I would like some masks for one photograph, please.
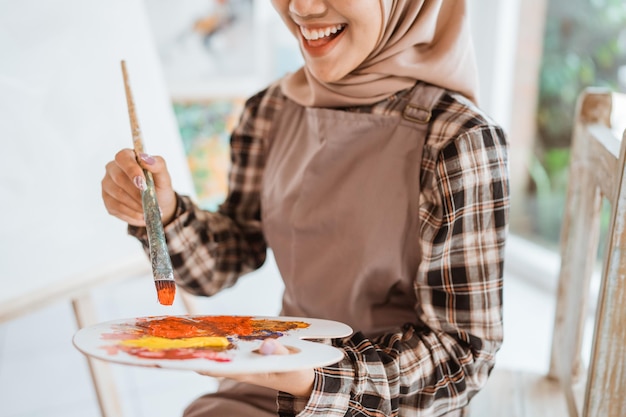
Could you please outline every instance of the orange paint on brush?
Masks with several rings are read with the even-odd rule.
[[[176,287],[174,281],[155,281],[159,303],[163,305],[172,305],[174,301]]]

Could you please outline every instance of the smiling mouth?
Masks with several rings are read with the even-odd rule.
[[[330,42],[342,33],[346,26],[345,24],[339,24],[321,28],[310,29],[300,26],[300,31],[304,39],[308,45],[313,47],[324,46]]]

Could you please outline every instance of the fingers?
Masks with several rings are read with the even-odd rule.
[[[134,226],[143,226],[144,224],[140,190],[136,187],[129,174],[133,172],[137,175],[137,170],[143,179],[141,168],[132,157],[132,150],[126,149],[117,153],[115,159],[106,165],[106,173],[101,183],[102,197],[106,208],[109,213]]]
[[[141,154],[139,157],[142,167],[151,172],[153,177],[159,206],[161,208],[163,224],[166,225],[173,219],[176,208],[176,196],[172,186],[171,179],[165,160],[159,156],[154,156],[145,154]]]
[[[140,157],[141,167],[139,164],[132,149],[124,149],[115,154],[115,159],[106,165],[106,173],[101,183],[102,189],[102,197],[106,208],[109,213],[134,226],[145,226],[141,198],[141,190],[145,188],[145,179],[142,167],[148,171],[152,172],[159,205],[163,214],[164,225],[170,222],[174,215],[176,207],[176,196],[171,184],[171,179],[164,160],[160,157],[143,154]]]
[[[165,160],[162,157],[154,155],[149,155],[144,153],[139,155],[139,160],[141,164],[141,167],[149,171],[153,174],[155,185],[158,188],[164,189],[171,188],[171,181]],[[121,157],[125,158],[126,154]]]
[[[315,373],[314,369],[305,369],[291,372],[269,372],[245,374],[220,374],[217,372],[206,372],[202,371],[196,372],[201,375],[215,377],[226,377],[238,381],[257,385],[281,391],[287,392],[295,396],[306,398],[310,396],[312,391],[315,377]],[[287,355],[292,353],[287,347],[281,344],[278,340],[269,338],[262,341],[261,345],[254,352],[264,355]]]
[[[288,348],[283,345],[275,339],[270,338],[264,340],[260,346],[258,350],[260,354],[267,355],[285,355],[290,354]]]

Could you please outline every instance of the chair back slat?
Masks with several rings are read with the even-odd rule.
[[[626,403],[623,399],[626,387],[626,209],[624,183],[624,145],[611,129],[613,94],[609,91],[588,88],[578,99],[573,136],[568,188],[561,237],[561,262],[549,376],[558,380],[565,392],[570,416],[599,417],[626,416]],[[604,265],[593,340],[589,372],[585,373],[581,353],[590,295],[590,282],[597,260],[600,232],[601,210],[604,197],[612,207],[611,224],[603,261]],[[587,384],[584,399],[576,391],[586,379]],[[607,407],[617,407],[614,411]]]
[[[622,138],[620,155],[614,172],[615,184],[614,190],[606,196],[610,201],[612,210],[605,257],[593,339],[583,417],[617,417],[626,416],[626,244],[626,131]]]
[[[599,230],[601,206],[600,191],[595,181],[593,160],[590,156],[591,143],[588,126],[610,122],[610,93],[604,94],[584,94],[577,103],[576,121],[573,132],[568,188],[562,226],[561,241],[561,261],[549,375],[559,380],[564,387],[574,385],[582,374],[581,353],[590,283],[599,242]]]
[[[619,163],[620,141],[615,138],[614,134],[608,127],[599,125],[590,125],[587,134],[591,136],[589,154],[590,166],[594,168],[590,170],[589,174],[594,176],[594,181],[600,189],[603,195],[609,201],[614,201],[615,196],[613,195],[618,189],[619,176],[615,174],[619,169]]]

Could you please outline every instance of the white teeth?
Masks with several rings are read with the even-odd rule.
[[[342,24],[337,24],[339,25],[330,26],[326,28],[320,29],[308,29],[304,27],[300,27],[302,35],[307,40],[317,40],[321,38],[329,36],[338,32],[342,30],[346,26]]]

